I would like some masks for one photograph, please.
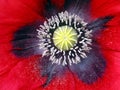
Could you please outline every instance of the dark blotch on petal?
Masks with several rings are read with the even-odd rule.
[[[37,23],[33,23],[29,25],[27,25],[21,28],[16,32],[15,33],[12,42],[11,40],[13,47],[12,51],[16,56],[21,57],[27,57],[33,55],[40,54],[44,51],[42,50],[40,50],[39,47],[38,43],[40,43],[39,39],[37,37],[37,33],[36,29],[37,29],[40,23],[38,21]]]
[[[63,70],[66,68],[61,65],[53,64],[52,63],[49,59],[49,56],[45,56],[41,58],[41,63],[40,61],[41,65],[40,64],[41,68],[41,73],[43,77],[47,77],[47,78],[46,82],[41,86],[46,87],[48,84],[49,86],[49,84],[57,75],[59,77],[60,76],[64,73],[62,72],[66,72]]]
[[[59,11],[59,9],[55,7],[55,4],[54,6],[51,0],[47,0],[46,6],[45,9],[46,9],[45,16],[49,18],[54,15],[56,15]]]
[[[103,17],[96,20],[92,22],[87,25],[87,29],[97,30],[105,27],[106,26],[106,22],[107,23],[114,17],[112,16],[105,16],[107,17]]]
[[[77,64],[75,64],[71,66],[69,66],[70,70],[77,75],[79,79],[83,81],[85,83],[90,84],[94,83],[97,79],[101,77],[104,72],[106,67],[106,63],[104,59],[102,54],[101,54],[97,48],[95,48],[97,49],[93,48],[88,55],[87,58],[83,59],[82,62],[81,62]]]
[[[33,38],[28,38],[20,40],[12,41],[14,47],[12,48],[17,49],[18,48],[25,49],[36,46],[36,44],[37,46],[39,42],[40,43],[39,39]]]
[[[74,13],[78,13],[80,10],[84,9],[84,10],[88,8],[89,5],[91,0],[65,0],[65,2],[64,6],[65,10],[75,11],[74,12]]]
[[[39,47],[36,46],[35,48],[35,46],[30,48],[24,49],[13,49],[12,52],[18,57],[22,57],[26,58],[33,55],[39,55],[44,52],[42,51],[44,50],[39,50]]]
[[[29,38],[36,38],[37,31],[36,30],[40,24],[38,23],[32,23],[32,24],[21,27],[18,31],[17,29],[17,32],[15,32],[13,41],[18,40]]]
[[[64,7],[58,8],[52,3],[52,0],[47,0],[46,7],[46,12],[45,13],[46,17],[50,17],[62,11],[66,11],[65,10],[69,12],[78,14],[78,15],[85,11],[87,13],[89,12],[85,10],[89,10],[88,9],[90,3],[90,0],[65,0],[65,2]],[[60,3],[59,1],[58,3]]]

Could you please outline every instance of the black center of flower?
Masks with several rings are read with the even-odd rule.
[[[70,66],[73,63],[77,64],[78,63],[81,61],[81,58],[85,58],[87,57],[86,53],[87,54],[91,48],[90,45],[92,44],[92,40],[91,38],[92,34],[92,30],[90,30],[86,29],[86,23],[78,16],[74,14],[71,14],[66,11],[65,12],[57,13],[59,14],[51,17],[51,18],[44,22],[44,25],[40,25],[40,27],[41,28],[37,29],[38,33],[38,37],[39,37],[42,43],[38,44],[40,45],[40,49],[43,48],[44,48],[44,51],[43,56],[45,55],[49,55],[50,57],[50,61],[52,61],[52,63],[60,64],[65,65],[69,64]]]

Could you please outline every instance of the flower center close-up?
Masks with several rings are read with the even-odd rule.
[[[90,49],[91,50],[90,44],[91,46],[92,42],[92,38],[91,40],[92,34],[92,30],[90,30],[86,29],[86,27],[87,23],[83,21],[80,17],[74,14],[71,14],[66,11],[64,12],[58,13],[58,15],[53,16],[45,21],[44,24],[45,25],[40,25],[39,29],[37,29],[38,33],[38,39],[39,37],[42,43],[39,44],[40,48],[44,48],[43,56],[46,55],[50,56],[50,61],[52,61],[52,63],[61,64],[64,66],[65,65],[72,65],[73,63],[76,64],[80,62],[81,62],[81,58],[86,58],[87,56],[87,52],[88,54]]]
[[[7,9],[13,8],[13,10],[6,10],[4,5],[1,9],[5,13],[4,17],[2,13],[3,23],[3,31],[6,33],[1,35],[3,38],[1,45],[4,44],[1,48],[1,53],[8,52],[12,52],[7,56],[1,55],[1,56],[5,57],[5,63],[2,57],[2,61],[1,65],[6,67],[1,69],[4,76],[9,76],[8,78],[11,82],[16,80],[17,75],[19,83],[20,77],[24,77],[25,73],[27,78],[22,78],[28,82],[29,79],[32,79],[32,82],[28,86],[27,90],[34,90],[38,89],[33,87],[39,87],[40,90],[45,89],[50,87],[54,88],[61,87],[61,89],[49,89],[52,90],[63,90],[63,86],[65,90],[97,90],[98,88],[101,90],[107,90],[103,87],[111,88],[113,80],[111,77],[115,78],[117,74],[112,72],[115,68],[118,62],[116,58],[113,57],[117,55],[117,53],[112,53],[112,51],[115,51],[114,47],[111,48],[112,45],[118,48],[118,43],[119,41],[117,37],[119,33],[115,34],[120,30],[115,31],[119,26],[118,22],[119,15],[114,15],[113,13],[119,14],[118,9],[120,5],[116,3],[111,3],[114,1],[119,1],[117,0],[105,0],[101,1],[97,0],[34,0],[29,2],[25,0],[16,0],[12,3],[12,1],[7,0],[6,6],[11,7]],[[12,86],[10,82],[7,82],[5,89],[10,83],[10,90]],[[7,57],[9,60],[14,59],[15,62],[11,61],[6,61]],[[14,79],[10,80],[11,76],[15,76],[15,80]],[[20,12],[16,7],[22,8]],[[7,73],[4,69],[10,72],[11,74]],[[13,72],[9,67],[9,66],[13,68]],[[111,40],[115,39],[116,43]],[[3,4],[5,0],[2,0],[2,4]],[[23,6],[19,6],[20,4],[24,4]],[[96,89],[95,86],[100,85]],[[26,11],[23,10],[26,6]],[[8,28],[4,26],[7,24]],[[7,50],[7,45],[11,45],[9,46]],[[32,89],[30,88],[33,83]],[[115,10],[112,13],[111,10]],[[16,13],[18,10],[20,13]],[[9,17],[7,20],[7,14]],[[17,82],[17,86],[20,86]],[[14,2],[17,1],[16,5]],[[21,21],[22,19],[26,22]],[[102,84],[103,80],[105,83]],[[10,3],[8,6],[8,1]],[[5,45],[4,43],[9,43]],[[8,57],[14,55],[10,58]],[[72,81],[69,83],[70,79]],[[63,85],[68,83],[68,85]],[[16,85],[14,89],[16,90]],[[23,16],[21,13],[24,13]],[[114,6],[113,4],[117,4]],[[17,6],[15,7],[11,5]],[[5,30],[9,30],[8,32]],[[17,11],[14,13],[12,12]],[[7,33],[11,32],[10,34]],[[47,85],[52,84],[49,86]],[[27,7],[30,6],[30,8]],[[79,89],[76,88],[79,87]]]

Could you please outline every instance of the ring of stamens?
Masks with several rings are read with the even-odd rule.
[[[81,62],[82,58],[86,58],[87,56],[87,54],[91,49],[90,45],[92,44],[92,38],[91,40],[92,34],[92,30],[90,30],[86,29],[86,27],[87,23],[86,23],[78,16],[74,14],[71,14],[66,11],[64,12],[58,13],[58,15],[53,16],[46,21],[45,20],[44,25],[40,25],[39,29],[37,29],[38,33],[37,37],[40,38],[40,43],[39,45],[40,49],[44,49],[43,56],[47,55],[50,56],[49,60],[53,63],[57,64],[68,65],[76,64],[80,62]]]

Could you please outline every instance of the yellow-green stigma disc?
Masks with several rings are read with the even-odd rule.
[[[53,41],[56,47],[61,50],[64,51],[66,51],[73,47],[74,47],[74,46],[77,42],[77,32],[75,31],[76,30],[71,27],[67,26],[62,26],[58,28],[54,31],[53,37]]]

